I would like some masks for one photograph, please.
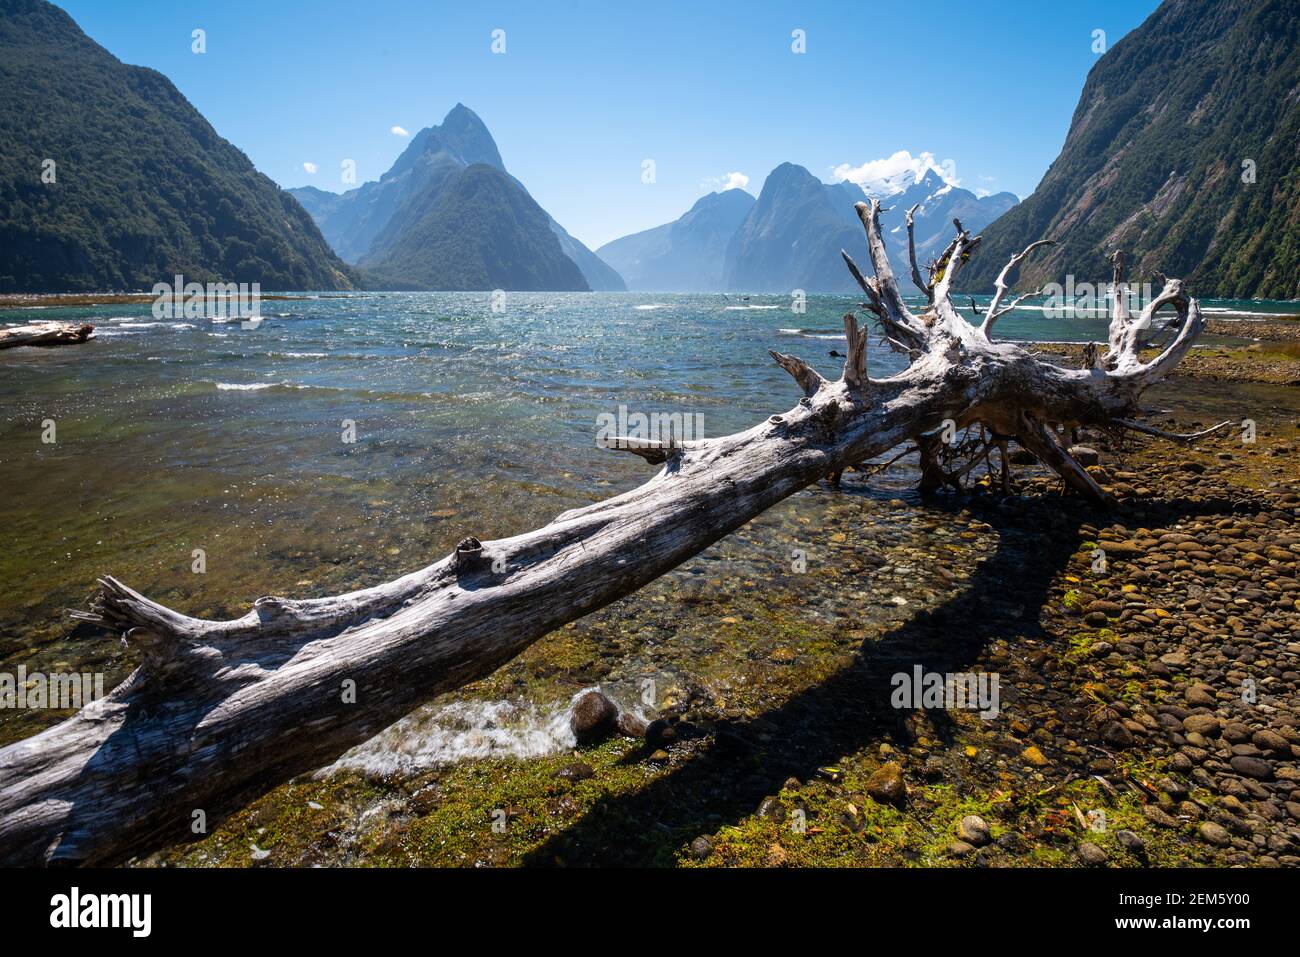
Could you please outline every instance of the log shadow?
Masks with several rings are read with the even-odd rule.
[[[849,665],[745,725],[714,726],[722,733],[673,770],[634,794],[605,797],[580,819],[533,850],[522,862],[528,866],[554,866],[558,859],[571,866],[670,866],[684,843],[753,814],[764,797],[778,792],[789,776],[805,781],[850,753],[886,740],[901,748],[911,743],[909,712],[891,706],[892,676],[919,665],[927,672],[970,671],[989,641],[1005,639],[1014,646],[1019,639],[1050,639],[1038,621],[1051,584],[1083,540],[1079,526],[1089,522],[1104,528],[1118,516],[1071,499],[1051,497],[1028,501],[1022,512],[1009,516],[992,501],[961,502],[999,531],[999,545],[957,593],[933,609],[918,613],[878,639],[864,642]],[[1229,514],[1240,505],[1219,500],[1192,506],[1176,503],[1129,503],[1121,514],[1128,527],[1161,527],[1193,513]],[[955,731],[946,710],[926,711],[937,736],[950,744]],[[1050,683],[1053,679],[1034,670],[1034,680]],[[1016,695],[1003,684],[1003,701]]]

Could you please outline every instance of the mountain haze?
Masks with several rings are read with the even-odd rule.
[[[711,193],[697,201],[688,212],[675,221],[615,240],[599,248],[596,253],[616,269],[631,290],[689,292],[719,290],[723,288],[725,260],[728,242],[755,202],[755,198],[740,188]]]

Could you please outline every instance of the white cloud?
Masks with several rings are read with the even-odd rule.
[[[313,175],[317,173],[318,168],[316,164],[311,162],[304,162],[302,165],[304,170],[309,174]]]
[[[390,132],[394,135],[401,137],[409,137],[410,133],[406,129],[399,125],[391,126]]]
[[[885,197],[896,194],[921,181],[928,172],[933,172],[951,186],[960,186],[960,181],[955,174],[955,164],[950,160],[946,160],[941,164],[932,153],[926,151],[914,157],[908,150],[900,150],[888,157],[868,161],[856,167],[848,163],[842,163],[832,168],[832,176],[836,182],[849,181],[861,186],[870,196]]]
[[[710,190],[723,191],[734,189],[746,189],[750,181],[750,177],[742,172],[734,171],[717,177],[709,177],[701,181],[701,188]]]
[[[750,180],[749,176],[740,172],[730,172],[726,174],[725,181],[722,187],[723,191],[733,189],[745,189],[748,185]]]

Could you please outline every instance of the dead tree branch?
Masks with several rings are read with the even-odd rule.
[[[918,316],[905,306],[881,237],[878,202],[857,204],[876,276],[868,280],[844,257],[890,339],[907,353],[909,366],[889,378],[868,377],[866,336],[852,315],[844,317],[848,355],[841,378],[830,382],[799,358],[772,354],[800,386],[800,402],[741,433],[696,442],[613,442],[663,467],[643,485],[604,501],[564,513],[543,527],[493,542],[467,538],[452,554],[394,581],[325,599],[263,597],[240,619],[210,622],[172,610],[105,576],[88,616],[140,648],[143,662],[122,685],[59,725],[0,750],[0,864],[109,864],[192,838],[191,820],[201,810],[210,826],[282,781],[325,765],[433,697],[486,676],[552,630],[617,600],[691,558],[778,502],[824,477],[913,443],[920,449],[923,487],[942,483],[939,431],[979,424],[1001,442],[1013,437],[1094,503],[1111,498],[1059,442],[1055,429],[1131,427],[1142,391],[1172,370],[1202,329],[1200,309],[1175,278],[1143,314],[1173,305],[1178,333],[1160,355],[1143,364],[1127,312],[1117,307],[1111,326],[1111,352],[1102,368],[1069,369],[1046,362],[1013,343],[989,341],[993,307],[980,327],[965,321],[951,301],[953,280],[980,243],[955,222],[957,235],[934,268],[930,305]]]

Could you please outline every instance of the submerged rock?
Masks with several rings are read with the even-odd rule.
[[[648,724],[644,730],[644,736],[647,747],[657,749],[665,747],[677,741],[678,733],[676,727],[665,719],[656,719]]]
[[[570,720],[570,728],[578,744],[584,746],[598,743],[608,737],[616,730],[619,714],[617,706],[606,696],[598,690],[593,689],[581,693],[573,705]]]

